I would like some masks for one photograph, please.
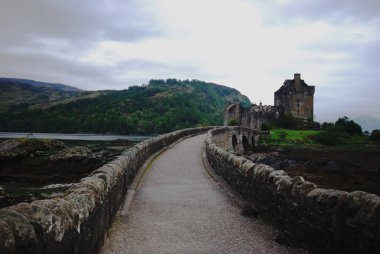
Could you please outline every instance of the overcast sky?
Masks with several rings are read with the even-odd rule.
[[[380,0],[264,0],[87,0],[68,0],[62,1],[40,0],[2,0],[0,7],[0,76],[34,79],[40,81],[64,83],[88,90],[109,89],[124,89],[131,85],[139,85],[158,78],[199,79],[236,88],[256,103],[273,104],[273,94],[283,83],[285,79],[293,78],[294,73],[299,72],[308,85],[316,85],[315,102],[315,114],[318,121],[333,120],[344,115],[351,117],[366,115],[380,118]]]

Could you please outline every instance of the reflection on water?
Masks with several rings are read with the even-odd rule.
[[[73,140],[96,141],[107,141],[122,140],[126,140],[134,142],[139,142],[147,139],[152,136],[130,135],[113,135],[91,134],[72,134],[50,133],[24,133],[4,132],[0,132],[0,139],[19,138],[35,138],[46,139],[69,140]]]

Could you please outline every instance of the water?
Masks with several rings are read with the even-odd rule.
[[[21,138],[34,138],[45,139],[68,140],[72,140],[95,141],[106,141],[123,140],[127,140],[133,142],[140,142],[149,138],[152,136],[130,135],[114,135],[92,134],[73,134],[51,133],[24,133],[4,132],[0,132],[0,139]]]

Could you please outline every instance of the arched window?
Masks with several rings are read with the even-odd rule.
[[[232,137],[232,146],[234,151],[238,150],[237,149],[238,141],[237,143],[237,138],[234,134]]]
[[[249,142],[247,137],[245,136],[243,136],[242,139],[242,143],[244,151],[245,152],[247,152],[249,149]]]
[[[297,116],[300,117],[300,99],[298,99],[296,100],[297,112]]]

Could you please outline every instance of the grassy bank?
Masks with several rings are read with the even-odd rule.
[[[263,139],[262,142],[264,144],[278,146],[290,147],[299,148],[313,148],[340,149],[357,150],[355,149],[364,150],[373,150],[380,151],[380,143],[377,143],[370,140],[368,136],[363,135],[359,135],[349,136],[345,137],[340,144],[331,146],[321,144],[314,138],[319,134],[324,131],[318,130],[297,130],[279,129],[275,129],[270,131],[269,137]]]

